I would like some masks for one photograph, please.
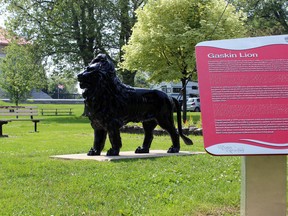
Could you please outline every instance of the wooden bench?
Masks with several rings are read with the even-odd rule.
[[[34,132],[37,132],[37,123],[41,121],[38,119],[33,119],[34,116],[38,116],[38,111],[37,107],[31,106],[0,106],[0,116],[13,116],[16,118],[10,119],[0,119],[0,137],[7,137],[7,135],[3,135],[2,125],[3,127],[3,125],[13,121],[32,121],[34,124]],[[28,116],[31,118],[21,118],[20,120],[19,116]]]
[[[3,133],[2,128],[3,124],[7,124],[9,122],[5,120],[0,120],[0,138],[3,137],[9,137],[7,135],[3,135]]]
[[[41,109],[41,114],[44,115],[72,115],[73,111],[72,113],[72,108],[45,108]]]

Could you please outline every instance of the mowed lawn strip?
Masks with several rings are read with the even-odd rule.
[[[236,215],[240,215],[240,157],[216,157],[206,154],[163,158],[127,160],[111,162],[82,161],[51,159],[50,155],[86,153],[93,144],[93,133],[88,119],[81,116],[83,109],[83,105],[75,105],[35,104],[40,109],[45,107],[73,108],[73,116],[39,116],[41,120],[38,127],[39,133],[33,133],[33,126],[31,122],[13,122],[3,126],[3,132],[10,137],[0,139],[0,215],[154,215]],[[143,134],[128,134],[122,133],[123,151],[135,150],[143,141]],[[187,146],[181,141],[181,151],[203,151],[203,136],[190,136],[194,142],[194,146]],[[171,145],[170,136],[155,136],[152,145],[151,149],[168,149]],[[188,122],[200,123],[200,113],[188,113]],[[105,152],[111,147],[107,138]],[[12,105],[12,104],[0,102],[0,105]]]

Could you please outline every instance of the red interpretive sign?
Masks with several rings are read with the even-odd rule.
[[[206,151],[214,155],[255,155],[288,154],[288,35],[248,38],[213,41],[208,41],[197,44],[196,49],[196,54],[202,118],[204,141],[204,146]]]

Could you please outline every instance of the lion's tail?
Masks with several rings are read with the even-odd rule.
[[[178,131],[180,136],[183,140],[186,145],[193,145],[193,141],[183,134],[182,128],[181,115],[181,111],[179,102],[177,101],[178,100],[172,97],[174,103],[176,108],[177,114],[177,115]]]

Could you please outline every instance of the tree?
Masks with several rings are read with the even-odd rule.
[[[9,19],[6,26],[35,44],[37,43],[41,47],[43,56],[53,60],[55,65],[63,68],[68,64],[81,67],[88,65],[94,56],[94,51],[106,53],[108,50],[116,47],[115,39],[118,35],[117,24],[114,17],[114,4],[108,0],[64,0],[58,1],[54,0],[48,1],[28,0],[24,1],[6,0],[1,0],[1,2],[6,2],[8,6],[7,8],[10,13]]]
[[[37,54],[37,49],[30,44],[22,44],[18,41],[14,40],[4,49],[6,56],[1,60],[0,67],[0,86],[9,93],[10,99],[12,101],[18,106],[19,102],[25,99],[30,96],[31,90],[36,89],[40,89],[45,86],[46,82],[45,72],[42,66],[39,61]]]
[[[151,87],[151,83],[148,82],[149,78],[149,75],[145,73],[137,73],[135,76],[135,85],[136,87],[145,88],[149,88]]]
[[[136,22],[136,17],[135,12],[137,8],[138,8],[146,2],[145,0],[118,0],[118,7],[117,7],[119,11],[118,14],[118,19],[120,23],[119,42],[119,59],[121,63],[123,61],[123,57],[124,51],[123,53],[122,47],[127,44],[130,38],[132,32],[132,28]],[[119,73],[120,72],[122,76],[123,82],[129,85],[133,86],[135,85],[135,81],[136,71],[130,71],[126,69],[120,69]]]
[[[53,98],[63,98],[63,95],[67,95],[64,97],[67,99],[74,99],[78,91],[76,87],[77,83],[77,81],[75,77],[71,71],[64,71],[66,72],[60,74],[54,73],[51,74],[48,79],[48,86],[47,93]]]
[[[151,78],[157,82],[166,81],[182,80],[183,88],[187,79],[195,74],[195,54],[194,52],[195,46],[198,42],[206,40],[239,37],[245,35],[245,30],[243,22],[244,16],[240,11],[236,12],[235,8],[230,4],[226,4],[225,0],[211,0],[207,1],[191,0],[161,0],[157,1],[151,0],[142,8],[136,11],[138,21],[133,28],[133,32],[129,44],[124,46],[124,62],[120,65],[126,69],[150,72]],[[186,120],[185,103],[184,105],[184,121]],[[185,91],[183,97],[186,98]]]
[[[266,1],[252,0],[247,1],[245,0],[237,0],[232,3],[238,8],[243,10],[247,15],[247,21],[246,21],[249,32],[248,32],[250,36],[262,36],[280,34],[288,34],[288,2],[285,0],[270,0]]]
[[[80,69],[89,64],[95,55],[101,52],[110,55],[115,61],[116,65],[122,55],[120,50],[123,44],[127,42],[131,33],[131,29],[135,22],[135,17],[134,12],[145,0],[54,0],[47,1],[31,0],[19,1],[17,0],[0,0],[0,2],[5,4],[10,15],[6,26],[12,30],[35,44],[37,43],[41,47],[43,56],[51,62],[61,70],[69,65],[73,66],[78,73]],[[125,80],[133,83],[134,74],[126,73],[124,75]]]

